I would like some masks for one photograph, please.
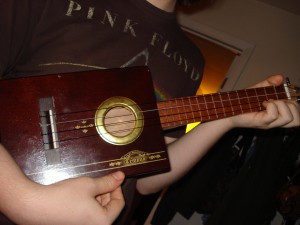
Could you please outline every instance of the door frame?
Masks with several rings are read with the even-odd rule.
[[[255,45],[242,40],[225,33],[203,24],[198,23],[185,19],[181,18],[179,21],[180,26],[184,31],[200,37],[207,40],[219,45],[232,51],[237,54],[231,65],[223,81],[219,91],[226,91],[235,90],[236,85],[242,74],[255,48]]]

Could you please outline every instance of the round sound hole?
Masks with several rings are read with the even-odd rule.
[[[139,106],[135,102],[130,99],[124,97],[116,96],[108,99],[101,104],[98,108],[95,115],[95,124],[97,131],[103,140],[109,143],[117,145],[125,145],[131,143],[137,139],[141,135],[143,128],[144,124],[144,120],[143,115]]]
[[[123,107],[115,107],[108,110],[104,118],[104,125],[106,128],[107,132],[117,137],[124,137],[128,136],[131,132],[133,132],[135,127],[136,119],[133,113],[129,108]]]

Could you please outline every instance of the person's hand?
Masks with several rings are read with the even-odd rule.
[[[124,174],[121,172],[117,172],[112,174],[98,178],[81,177],[62,181],[48,186],[44,186],[31,182],[30,183],[29,187],[24,187],[24,195],[19,199],[22,204],[19,208],[23,212],[11,212],[17,215],[10,215],[18,224],[31,225],[105,225],[112,224],[113,222],[118,216],[125,205],[123,195],[120,186],[124,179]]]
[[[278,127],[283,127],[287,128],[292,127],[300,127],[300,107],[298,103],[294,101],[290,100],[270,100],[264,102],[263,105],[266,110],[264,111],[253,113],[247,113],[242,115],[231,117],[230,120],[234,127],[247,127],[265,129],[273,128]],[[273,85],[277,86],[283,83],[283,77],[280,75],[274,75],[269,77],[265,80],[253,86],[254,87],[261,87]]]

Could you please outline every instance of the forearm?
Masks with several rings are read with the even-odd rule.
[[[30,187],[35,184],[29,180],[24,174],[13,159],[6,150],[3,145],[0,144],[0,211],[6,215],[11,218],[15,218],[17,214],[19,217],[24,209],[24,205],[18,204],[26,198],[26,194]]]
[[[203,158],[203,157],[216,142],[228,131],[233,128],[231,123],[228,119],[220,120],[202,124],[197,127],[181,138],[174,142],[168,146],[168,151],[171,167],[170,172],[160,174],[139,179],[137,183],[137,187],[138,191],[142,194],[147,194],[159,191],[160,190],[174,182],[178,179],[185,175],[196,163]]]

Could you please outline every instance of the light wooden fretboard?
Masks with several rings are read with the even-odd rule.
[[[257,88],[226,92],[196,96],[172,99],[167,101],[161,101],[157,103],[161,124],[163,129],[167,129],[185,125],[194,122],[205,122],[215,120],[240,114],[250,112],[255,112],[263,110],[265,108],[261,105],[265,100],[272,99],[276,100],[281,99],[287,99],[287,95],[283,85],[278,87],[268,86],[270,87]]]

